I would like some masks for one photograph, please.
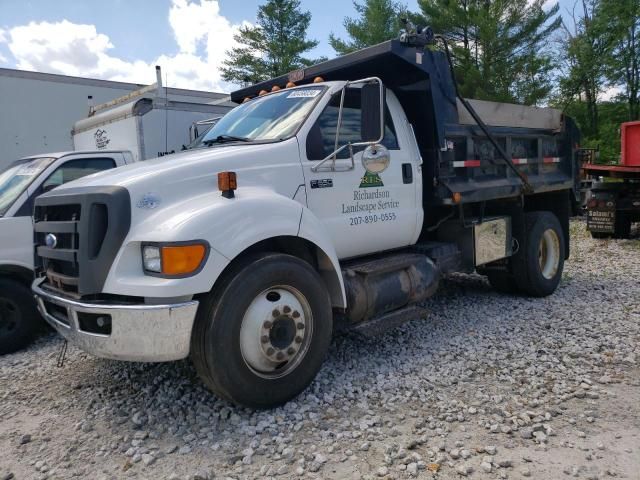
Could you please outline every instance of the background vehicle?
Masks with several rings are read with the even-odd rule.
[[[243,104],[224,116],[203,138],[204,148],[124,168],[59,189],[37,198],[35,213],[37,276],[33,286],[43,316],[69,341],[97,356],[132,361],[167,361],[191,356],[203,381],[216,393],[241,405],[267,407],[283,403],[304,389],[313,379],[322,363],[335,327],[372,334],[426,314],[418,304],[436,292],[441,275],[456,271],[485,273],[495,289],[535,296],[549,295],[557,288],[569,250],[569,213],[579,198],[579,174],[574,148],[580,136],[572,120],[557,110],[461,99],[445,52],[424,48],[434,39],[424,30],[231,93],[232,101]],[[105,232],[96,239],[80,239],[80,248],[62,253],[44,243],[48,233],[61,234],[68,229]],[[103,205],[100,216],[89,213],[96,203]],[[49,218],[65,211],[54,226]]]
[[[583,165],[583,171],[587,174],[600,180],[592,180],[589,199],[587,203],[587,227],[594,238],[612,237],[619,238],[628,238],[631,234],[633,222],[640,222],[640,121],[623,123],[621,127],[621,141],[622,151],[619,165],[587,163]]]
[[[131,152],[135,161],[145,160],[177,152],[193,141],[193,124],[202,121],[211,121],[214,116],[218,118],[232,109],[234,105],[226,99],[216,101],[209,104],[168,100],[162,87],[161,78],[157,83],[106,103],[90,107],[89,116],[75,123],[72,131],[74,148],[78,150],[97,150],[110,149],[127,150]]]
[[[24,158],[12,163],[0,173],[0,354],[12,352],[24,347],[33,337],[42,321],[37,311],[30,288],[33,277],[33,235],[32,214],[34,201],[37,196],[70,181],[101,171],[121,166],[133,161],[131,153],[107,150],[103,152],[72,152],[50,153]]]
[[[193,122],[190,128],[189,134],[191,141],[188,145],[183,146],[182,150],[188,150],[200,147],[206,135],[220,119],[223,116],[218,116],[209,119]]]

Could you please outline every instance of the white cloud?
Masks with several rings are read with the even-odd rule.
[[[612,86],[608,88],[600,95],[600,96],[599,100],[605,101],[609,101],[613,100],[616,96],[622,93],[623,93],[623,89],[621,87],[617,86]]]
[[[168,79],[168,85],[183,88],[210,90],[229,90],[229,86],[222,81],[219,70],[227,50],[234,46],[233,36],[239,25],[233,25],[220,14],[218,0],[173,0],[168,16],[179,51],[176,55],[162,55],[148,62],[143,60],[128,61],[110,54],[115,47],[108,36],[98,32],[94,25],[75,24],[66,20],[59,22],[32,22],[27,25],[13,27],[6,31],[0,30],[0,42],[4,35],[10,51],[15,59],[17,68],[22,69],[140,83],[153,83],[155,79],[155,65],[160,65]]]
[[[6,41],[6,33],[4,29],[0,28],[0,43],[5,43]]]

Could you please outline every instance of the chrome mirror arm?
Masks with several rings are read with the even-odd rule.
[[[320,171],[320,167],[330,160],[332,161],[331,166],[327,171],[336,171],[336,165],[337,155],[346,148],[349,148],[351,163],[349,168],[343,169],[346,171],[355,169],[355,162],[353,148],[363,146],[367,147],[381,143],[384,138],[384,128],[385,122],[384,115],[385,111],[384,98],[384,86],[380,78],[376,77],[370,77],[350,82],[346,82],[341,91],[341,96],[334,145],[334,151],[317,164],[310,168],[313,173]],[[369,83],[374,82],[379,84],[380,106],[380,137],[374,141],[348,143],[338,148],[340,131],[343,119],[344,102],[348,86],[360,83]]]

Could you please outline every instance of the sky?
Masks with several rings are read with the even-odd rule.
[[[0,67],[148,84],[155,81],[155,65],[161,65],[167,86],[216,91],[231,91],[233,87],[221,79],[219,68],[225,57],[225,52],[234,46],[233,35],[241,25],[255,24],[257,7],[265,0],[0,0]],[[312,18],[308,36],[321,42],[308,56],[312,58],[323,56],[332,57],[336,55],[328,44],[329,33],[345,38],[345,31],[342,23],[345,16],[355,16],[352,0],[302,0],[302,8],[311,12]],[[417,0],[403,0],[409,10],[418,11]],[[572,0],[560,0],[561,7]]]

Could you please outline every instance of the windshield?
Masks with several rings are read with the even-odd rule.
[[[237,107],[225,115],[203,138],[203,143],[221,143],[225,141],[249,141],[282,140],[294,135],[303,122],[326,87],[322,86],[311,86],[289,90],[284,90],[254,99]]]
[[[17,198],[25,191],[35,178],[51,164],[56,159],[47,157],[45,158],[39,158],[23,160],[12,163],[5,169],[0,171],[0,217],[5,215],[5,214]]]

